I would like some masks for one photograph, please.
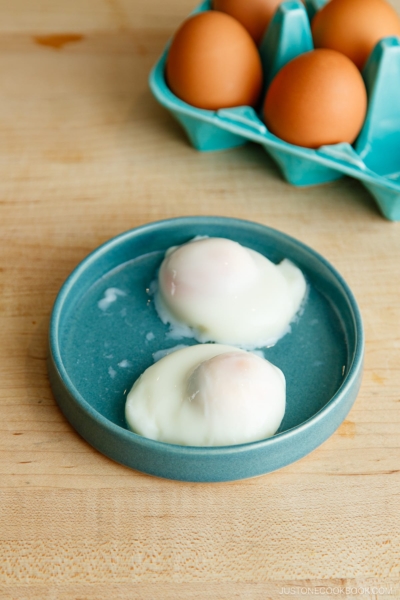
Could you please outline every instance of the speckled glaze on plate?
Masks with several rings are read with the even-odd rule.
[[[364,346],[362,322],[355,299],[344,280],[326,260],[308,247],[283,233],[255,223],[220,217],[187,217],[147,224],[114,238],[90,254],[73,272],[63,286],[54,305],[49,334],[50,351],[48,365],[51,386],[60,408],[77,432],[94,447],[117,462],[146,473],[170,479],[198,482],[230,481],[253,477],[279,469],[303,457],[323,443],[341,424],[355,401],[361,382]],[[124,418],[124,406],[127,393],[139,375],[152,364],[154,352],[180,344],[193,345],[192,339],[176,340],[168,337],[168,328],[158,318],[148,289],[168,247],[188,241],[197,235],[229,238],[260,252],[276,263],[287,257],[303,270],[309,285],[309,293],[304,312],[292,325],[291,331],[272,348],[263,349],[264,356],[283,370],[287,381],[287,408],[281,427],[276,435],[264,441],[236,446],[212,448],[185,447],[148,440],[128,430]]]

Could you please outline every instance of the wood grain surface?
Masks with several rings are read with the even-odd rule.
[[[253,145],[223,153],[200,154],[190,148],[180,127],[152,98],[147,85],[148,73],[170,35],[194,4],[188,0],[34,0],[0,0],[0,324],[2,335],[0,354],[0,599],[14,600],[153,600],[264,599],[315,596],[394,598],[400,594],[400,227],[383,219],[370,195],[355,180],[347,179],[321,187],[297,189],[287,185],[262,149]],[[50,390],[46,372],[47,334],[50,311],[59,288],[70,271],[96,246],[122,231],[156,219],[194,214],[231,216],[257,221],[291,234],[319,251],[339,269],[355,292],[363,314],[367,340],[364,384],[354,407],[343,425],[325,444],[303,460],[276,473],[245,482],[212,485],[184,484],[149,477],[113,463],[86,444],[62,417]]]

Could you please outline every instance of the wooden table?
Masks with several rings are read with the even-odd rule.
[[[321,187],[298,189],[288,186],[262,149],[252,145],[224,153],[200,154],[190,148],[180,128],[153,99],[147,85],[148,72],[172,32],[194,4],[188,0],[34,0],[0,0],[0,224],[2,237],[0,271],[1,374],[0,381],[1,427],[0,449],[1,499],[0,595],[1,599],[148,600],[255,599],[331,594],[353,597],[393,597],[400,594],[400,225],[384,221],[370,195],[354,180],[346,179]],[[185,484],[151,478],[118,465],[91,449],[62,417],[50,390],[46,372],[47,330],[53,301],[65,277],[97,245],[125,230],[156,219],[195,214],[232,216],[257,221],[291,234],[321,252],[342,272],[356,294],[363,313],[367,344],[364,382],[354,408],[338,431],[313,454],[277,473],[244,482],[211,485]]]

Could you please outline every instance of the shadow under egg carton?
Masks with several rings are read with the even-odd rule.
[[[361,132],[353,146],[347,143],[323,146],[315,150],[289,144],[269,132],[262,120],[261,113],[247,106],[210,111],[196,108],[186,103],[173,94],[166,83],[165,72],[169,44],[150,74],[150,87],[157,100],[168,109],[184,128],[193,146],[200,151],[217,151],[236,147],[251,141],[261,144],[279,166],[286,180],[296,186],[307,186],[320,184],[336,180],[346,175],[356,178],[366,187],[376,200],[384,216],[389,220],[400,221],[400,38],[390,37],[382,40],[375,47],[363,71],[369,101],[366,119]],[[306,6],[299,0],[291,0],[280,4],[259,48],[263,67],[265,86],[264,93],[275,74],[290,60],[303,53],[313,49],[310,20],[315,12],[325,4],[327,0],[306,0]],[[192,14],[211,9],[211,1],[207,0],[197,7]]]

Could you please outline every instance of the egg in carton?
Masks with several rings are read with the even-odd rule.
[[[307,186],[320,184],[336,180],[346,175],[356,178],[366,187],[376,200],[384,216],[389,220],[400,221],[400,38],[388,37],[380,41],[373,50],[362,73],[368,94],[368,110],[362,130],[354,144],[342,143],[324,146],[314,150],[287,143],[271,133],[262,121],[261,112],[246,106],[211,111],[197,108],[181,100],[169,89],[165,77],[165,68],[168,55],[169,44],[150,74],[150,87],[157,100],[168,109],[184,128],[193,146],[200,151],[217,151],[236,147],[251,141],[261,144],[279,166],[286,180],[296,186]],[[306,0],[306,6],[298,0],[290,0],[280,5],[265,34],[259,49],[264,73],[265,88],[263,96],[276,73],[296,56],[313,49],[310,21],[316,12],[326,4],[326,0]],[[206,0],[195,9],[194,14],[212,9],[211,0]]]

